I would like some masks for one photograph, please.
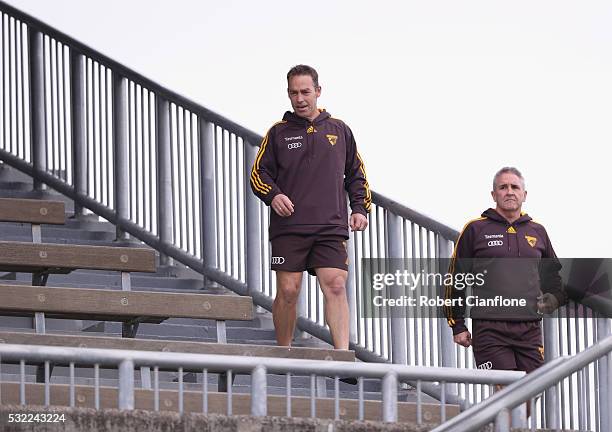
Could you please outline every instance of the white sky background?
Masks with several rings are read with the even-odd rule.
[[[558,255],[565,257],[612,257],[611,203],[612,81],[612,3],[604,1],[376,1],[195,1],[149,1],[5,0],[10,3],[165,86],[262,134],[290,107],[286,94],[286,71],[295,64],[304,63],[317,67],[323,89],[319,104],[352,126],[374,190],[457,229],[492,204],[489,192],[494,171],[507,164],[520,168],[527,179],[528,200],[523,209],[546,226]]]

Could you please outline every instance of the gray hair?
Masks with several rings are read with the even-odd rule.
[[[523,189],[524,191],[525,189],[525,181],[523,176],[519,170],[517,168],[513,167],[503,167],[496,173],[493,179],[493,189],[491,190],[495,190],[496,185],[496,181],[498,177],[504,174],[508,173],[516,175],[521,181]]]

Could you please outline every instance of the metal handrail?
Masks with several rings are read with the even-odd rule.
[[[257,416],[267,416],[267,374],[310,375],[312,382],[316,376],[333,377],[335,382],[334,400],[336,418],[339,418],[340,395],[338,382],[340,377],[349,376],[359,379],[360,420],[364,414],[364,397],[363,378],[382,379],[382,399],[383,421],[394,422],[398,421],[398,388],[400,381],[416,381],[419,389],[422,381],[447,383],[460,382],[488,385],[510,384],[521,379],[523,372],[509,371],[470,371],[453,368],[414,367],[403,365],[362,363],[336,361],[292,359],[289,363],[286,359],[259,357],[165,352],[160,352],[153,356],[147,351],[40,346],[32,345],[1,344],[0,349],[0,362],[18,362],[20,366],[20,402],[25,405],[25,362],[45,363],[45,405],[50,405],[49,364],[69,364],[72,376],[75,366],[94,366],[96,378],[100,367],[119,368],[119,409],[134,410],[135,390],[134,368],[152,368],[155,375],[155,400],[159,401],[159,370],[179,370],[179,400],[183,399],[184,386],[181,378],[184,371],[191,371],[204,374],[203,383],[207,379],[206,375],[209,371],[213,373],[227,372],[230,381],[233,373],[251,374],[251,414]],[[417,422],[422,423],[422,399],[417,397]],[[446,401],[442,399],[440,405],[442,420],[446,415]],[[288,401],[291,397],[291,381],[288,377],[286,396]],[[94,393],[99,401],[99,379],[94,382]],[[232,392],[228,390],[228,414],[232,405]],[[209,396],[206,384],[202,391],[204,401]],[[74,379],[70,380],[70,394],[74,394]],[[315,396],[311,390],[311,404],[314,404]],[[179,402],[179,413],[183,405]],[[290,408],[287,415],[291,416]]]
[[[32,27],[71,47],[78,52],[106,65],[127,78],[133,80],[175,102],[184,106],[193,112],[201,115],[211,121],[220,125],[236,134],[243,136],[255,143],[259,143],[262,137],[254,132],[227,118],[197,103],[186,97],[163,86],[140,73],[107,56],[32,16],[0,0],[0,8]]]
[[[8,90],[2,94],[7,107],[20,106],[22,113],[6,110],[3,124],[10,125],[0,148],[17,148],[16,153],[3,151],[0,155],[8,164],[32,176],[35,190],[40,191],[41,181],[74,200],[76,218],[85,215],[82,208],[87,208],[160,252],[163,266],[168,256],[242,295],[251,295],[256,304],[270,311],[275,288],[272,274],[264,264],[269,258],[267,233],[264,227],[269,210],[248,191],[248,163],[254,159],[261,136],[159,84],[42,22],[0,1],[0,10],[4,15],[2,25],[8,39],[2,48],[2,60],[7,62]],[[421,332],[417,332],[416,318],[374,321],[355,317],[363,299],[355,288],[359,283],[361,257],[380,258],[447,258],[458,235],[457,231],[373,191],[373,206],[368,231],[351,235],[348,245],[350,257],[348,291],[351,310],[351,346],[359,359],[371,362],[393,362],[416,365],[474,367],[471,351],[455,347],[446,324],[433,313],[418,319]],[[600,338],[609,332],[609,322],[595,333],[591,322],[583,334],[575,319],[576,346],[561,345],[555,342],[563,327],[569,329],[571,309],[567,307],[565,320],[545,321],[545,351],[554,357],[557,352],[576,352],[589,344],[592,337]],[[320,293],[312,277],[301,291],[310,293],[307,299],[300,298],[298,328],[328,342],[332,340],[323,320]],[[438,387],[428,392],[438,398],[459,396],[454,388],[444,396]],[[139,160],[146,165],[147,178],[141,165],[130,169],[129,160]],[[607,378],[595,369],[592,376],[601,383]],[[132,178],[150,186],[144,189],[131,185]],[[69,105],[60,89],[70,88]],[[590,377],[588,370],[582,383],[589,389]],[[552,398],[545,403],[553,407],[557,400]],[[26,63],[31,77],[25,80]],[[138,210],[144,208],[148,213],[144,217]],[[16,32],[14,20],[21,20]],[[70,68],[69,80],[63,68]],[[87,159],[87,152],[94,154],[91,161]],[[96,178],[95,187],[87,182]],[[244,226],[234,229],[231,224]],[[26,104],[31,112],[24,112]]]
[[[474,406],[436,428],[431,432],[458,432],[468,430],[474,430],[487,424],[497,417],[502,410],[510,410],[516,407],[548,389],[579,370],[612,352],[612,336],[609,336],[582,352],[572,356],[559,357],[527,376],[503,389],[479,404]],[[608,409],[607,406],[600,409]]]
[[[0,7],[21,21],[65,44],[80,53],[106,66],[121,75],[163,96],[167,99],[186,108],[190,111],[201,116],[207,120],[221,126],[231,132],[244,138],[253,146],[258,146],[263,137],[255,132],[227,118],[182,95],[163,86],[140,73],[111,58],[28,14],[0,0]],[[412,220],[424,228],[439,233],[448,240],[454,241],[458,237],[458,232],[451,228],[376,192],[372,191],[372,199],[374,204],[381,205],[399,216]]]

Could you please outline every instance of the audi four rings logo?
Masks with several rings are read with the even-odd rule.
[[[271,260],[271,264],[275,264],[280,265],[284,263],[285,262],[285,258],[283,257],[272,257]]]
[[[503,241],[499,240],[492,240],[488,242],[488,246],[501,246],[503,245]]]
[[[293,142],[288,144],[288,149],[293,149],[300,148],[302,146],[302,142]]]
[[[487,370],[493,369],[492,368],[493,366],[491,361],[487,361],[487,362],[481,364],[477,366],[478,369]]]

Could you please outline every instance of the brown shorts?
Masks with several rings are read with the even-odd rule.
[[[322,267],[328,267],[348,270],[348,258],[346,246],[346,240],[344,237],[335,235],[308,236],[296,235],[282,235],[271,240],[272,248],[271,269],[277,271],[300,272],[306,270],[311,274],[315,275],[314,269]]]
[[[482,320],[474,319],[472,323],[473,328],[472,345],[477,368],[482,369],[516,370],[530,372],[541,366],[544,360],[544,349],[542,343],[541,321],[531,321],[519,322]]]

